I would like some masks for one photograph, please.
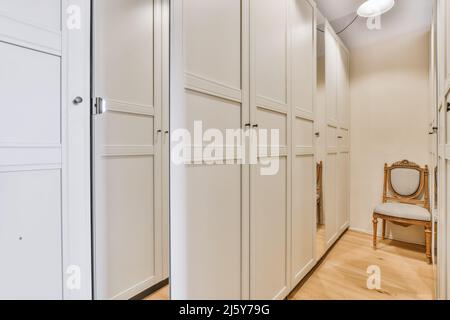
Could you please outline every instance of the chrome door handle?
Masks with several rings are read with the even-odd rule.
[[[94,114],[102,114],[106,112],[107,112],[107,104],[106,100],[100,97],[96,97],[98,98],[95,98],[94,109]]]

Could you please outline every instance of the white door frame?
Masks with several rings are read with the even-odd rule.
[[[63,264],[64,280],[63,299],[92,299],[91,239],[91,202],[90,186],[91,182],[90,171],[91,166],[90,161],[90,12],[91,0],[62,0],[62,123],[62,143],[63,147],[62,172],[63,177],[62,196]],[[69,19],[76,18],[79,13],[80,28],[69,29]],[[81,104],[75,105],[72,101],[78,96],[84,98]],[[79,287],[76,285],[79,276]]]

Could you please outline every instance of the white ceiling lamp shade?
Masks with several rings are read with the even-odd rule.
[[[358,9],[357,14],[362,17],[367,18],[371,18],[379,16],[391,10],[395,5],[395,0],[368,0],[362,4]]]

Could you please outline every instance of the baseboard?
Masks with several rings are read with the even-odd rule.
[[[385,237],[390,240],[402,242],[412,244],[423,246],[425,246],[425,244],[420,242],[404,239],[400,237],[395,238],[391,235]],[[352,231],[365,234],[372,236],[373,235],[373,231],[351,227],[350,226],[349,230]],[[380,233],[379,232],[378,237],[382,237],[382,234]]]
[[[155,285],[138,294],[129,300],[137,301],[135,300],[142,300],[149,296],[155,292],[161,289],[169,284],[169,279],[166,279]]]

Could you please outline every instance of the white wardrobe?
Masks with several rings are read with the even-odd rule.
[[[172,144],[177,141],[176,130],[182,128],[194,133],[194,122],[202,121],[202,130],[214,128],[224,133],[226,129],[252,129],[254,133],[264,129],[278,129],[280,134],[279,169],[275,175],[261,176],[261,165],[244,163],[211,164],[196,157],[202,149],[202,138],[196,135],[191,147],[194,161],[171,166],[171,299],[284,299],[313,267],[319,258],[315,254],[316,198],[316,163],[319,159],[317,152],[321,147],[328,151],[326,162],[327,184],[330,195],[326,197],[327,219],[334,222],[327,231],[330,246],[348,224],[348,187],[342,188],[337,184],[350,182],[347,176],[349,157],[348,94],[339,91],[348,88],[348,56],[346,50],[336,41],[331,46],[327,60],[334,69],[327,79],[327,85],[330,89],[326,113],[330,117],[322,131],[326,138],[321,146],[317,144],[315,133],[320,128],[315,108],[316,68],[316,7],[312,0],[177,0],[172,3],[171,107]]]

